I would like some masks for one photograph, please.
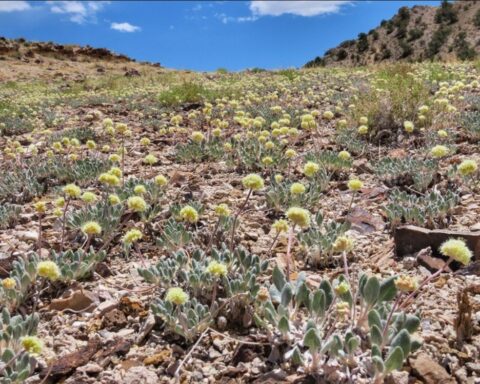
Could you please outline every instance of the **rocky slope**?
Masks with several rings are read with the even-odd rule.
[[[25,80],[41,79],[53,77],[74,80],[83,80],[87,76],[107,74],[124,74],[128,76],[139,75],[143,68],[155,66],[160,68],[160,64],[142,63],[122,54],[115,53],[105,48],[94,48],[90,46],[65,45],[48,42],[36,42],[28,41],[22,38],[16,39],[8,39],[0,36],[0,81]]]
[[[360,33],[357,39],[344,41],[338,46],[327,51],[323,57],[317,57],[305,64],[305,67],[320,66],[351,66],[368,65],[381,62],[437,60],[448,61],[459,59],[464,60],[475,58],[480,51],[480,1],[476,0],[467,2],[459,1],[453,3],[445,1],[439,7],[427,6],[402,7],[394,17],[388,21],[383,20],[377,28],[371,30],[367,33]]]

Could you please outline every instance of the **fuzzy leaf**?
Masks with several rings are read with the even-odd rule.
[[[377,310],[373,309],[369,311],[368,316],[368,323],[370,328],[374,325],[375,325],[380,329],[382,328],[381,319],[379,314]]]
[[[346,344],[346,351],[350,354],[351,354],[359,347],[361,339],[357,336],[354,336],[349,339]]]
[[[375,356],[382,357],[382,353],[378,345],[374,344],[373,344],[371,349],[372,353],[372,356]]]
[[[312,304],[311,306],[312,310],[317,316],[322,317],[324,316],[326,308],[326,300],[324,291],[319,289],[314,294],[312,300]]]
[[[395,370],[401,369],[403,365],[404,357],[404,355],[401,347],[399,346],[395,346],[397,347],[393,348],[387,357],[385,361],[385,369],[386,373],[389,373]]]
[[[370,334],[371,342],[372,344],[381,345],[383,341],[382,331],[381,330],[377,325],[373,325],[370,329]]]
[[[15,355],[15,354],[12,349],[6,348],[8,349],[5,349],[1,357],[3,362],[6,363],[8,363]]]
[[[298,288],[296,294],[295,301],[296,299],[296,304],[299,306],[303,304],[308,307],[309,301],[309,290],[305,283],[302,283]]]
[[[289,324],[288,318],[284,316],[282,316],[279,321],[278,324],[278,328],[280,332],[284,335],[288,333],[290,329]]]
[[[297,366],[299,366],[303,365],[304,361],[303,357],[298,347],[295,347],[292,354],[292,363]]]
[[[383,372],[385,369],[384,363],[380,356],[372,356],[372,362],[374,366],[376,372]]]
[[[365,284],[364,289],[364,297],[367,304],[372,305],[376,302],[379,296],[380,290],[380,284],[378,280],[375,276],[373,276],[369,278]]]
[[[380,291],[378,299],[378,301],[390,301],[396,296],[397,292],[396,285],[395,287],[395,282],[396,276],[394,276],[383,280],[381,284],[380,285]]]
[[[334,298],[334,293],[331,285],[329,281],[325,280],[321,280],[323,281],[320,284],[319,289],[323,290],[325,295],[325,309],[329,308]]]
[[[411,341],[409,332],[405,329],[402,329],[393,339],[391,343],[392,348],[393,347],[399,346],[402,348],[403,354],[406,358],[410,352],[411,348]]]
[[[285,284],[281,292],[281,304],[285,307],[287,307],[290,303],[293,297],[293,294],[291,285],[288,283],[286,284]]]
[[[286,283],[286,279],[283,273],[277,265],[276,265],[273,270],[272,275],[272,279],[275,286],[280,293]]]
[[[310,328],[306,333],[303,341],[304,345],[310,349],[311,353],[313,353],[319,350],[321,346],[321,341],[317,330],[313,328]]]
[[[406,317],[403,327],[411,334],[415,332],[418,328],[420,325],[420,320],[417,316],[409,314]]]
[[[419,340],[415,339],[414,339],[412,340],[411,341],[411,351],[412,353],[418,350],[422,345],[422,344]]]

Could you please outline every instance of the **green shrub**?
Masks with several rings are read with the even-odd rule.
[[[458,18],[457,11],[453,9],[453,4],[451,3],[447,0],[443,0],[441,5],[437,10],[435,16],[435,22],[438,24],[445,24],[449,25],[454,23],[458,21]]]
[[[360,33],[358,36],[357,47],[357,51],[360,53],[365,51],[369,48],[369,44],[367,36],[365,33]]]
[[[317,56],[316,58],[308,62],[303,66],[306,68],[308,68],[321,67],[325,65],[325,60],[321,57]]]
[[[428,47],[427,54],[428,52],[428,57],[432,58],[434,56],[438,53],[447,40],[451,32],[451,28],[450,27],[440,26],[434,33],[430,42],[429,41]]]
[[[218,98],[222,98],[228,96],[233,96],[235,92],[229,88],[223,88],[213,89],[207,88],[203,85],[195,82],[186,81],[182,83],[171,87],[167,90],[160,93],[158,99],[162,106],[176,106],[188,103],[201,103],[207,101],[212,101]]]
[[[356,103],[356,107],[352,115],[353,121],[358,122],[361,116],[365,116],[368,118],[371,137],[375,141],[379,141],[388,138],[392,138],[403,129],[403,123],[405,120],[414,121],[419,107],[429,98],[429,90],[425,83],[417,78],[408,74],[413,70],[411,65],[402,63],[403,64],[388,65],[377,73],[377,80],[373,86],[366,91],[363,91]]]
[[[401,54],[401,58],[405,58],[409,56],[413,53],[413,49],[411,45],[407,42],[405,40],[401,40],[400,43],[400,47],[402,51]]]
[[[476,54],[476,52],[474,48],[472,48],[466,40],[466,32],[463,31],[457,35],[454,42],[454,46],[456,50],[457,54],[457,57],[461,60],[470,60],[475,58]]]
[[[412,41],[416,40],[423,36],[424,32],[424,30],[422,29],[415,28],[408,31],[408,37],[407,41],[411,42]]]
[[[348,56],[348,54],[346,50],[345,49],[341,49],[337,52],[336,59],[337,61],[341,61],[347,58]]]
[[[476,27],[480,29],[480,8],[475,14],[474,19],[473,17],[473,22]]]

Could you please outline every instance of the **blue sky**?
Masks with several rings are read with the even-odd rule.
[[[406,5],[437,5],[439,1],[260,1],[164,1],[7,1],[1,0],[0,5],[0,36],[12,38],[23,37],[29,40],[48,41],[105,47],[140,60],[159,62],[165,67],[209,71],[222,67],[231,70],[259,67],[270,69],[292,67],[297,67],[347,39],[355,38],[360,32],[367,32],[378,25],[382,19],[388,19],[396,13],[399,7]]]

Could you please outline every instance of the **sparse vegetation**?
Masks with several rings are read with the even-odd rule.
[[[101,71],[82,79],[57,81],[48,68],[42,82],[19,81],[0,88],[1,121],[0,192],[0,383],[72,382],[267,382],[271,381],[320,382],[340,384],[429,380],[433,369],[447,382],[457,376],[473,382],[477,377],[478,328],[456,301],[479,285],[473,261],[479,254],[474,245],[479,214],[480,65],[466,60],[446,63],[415,62],[418,40],[406,21],[418,17],[422,9],[401,9],[393,25],[404,37],[389,35],[395,45],[385,43],[385,31],[374,30],[328,53],[337,56],[335,68],[227,71],[204,73],[160,69],[156,66],[139,66],[140,70],[110,77]],[[468,59],[471,39],[448,24],[452,18],[443,10],[438,30],[452,33],[436,37],[431,49],[444,55],[447,44],[453,53]],[[365,55],[398,60],[400,49],[402,58],[413,61],[348,68],[349,63],[367,64]],[[84,64],[88,69],[108,66],[98,61]],[[458,336],[468,325],[472,338]],[[419,361],[430,367],[425,374],[418,367]],[[327,63],[318,57],[308,67]]]

